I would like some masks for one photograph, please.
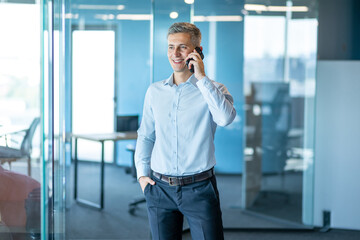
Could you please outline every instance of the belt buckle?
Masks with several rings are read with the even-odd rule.
[[[178,186],[179,184],[179,182],[177,178],[175,177],[168,177],[169,181],[169,185],[172,186]]]

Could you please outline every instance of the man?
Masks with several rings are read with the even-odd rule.
[[[145,98],[142,121],[139,129],[135,157],[138,179],[146,199],[150,226],[153,239],[181,239],[183,219],[184,215],[189,223],[192,238],[197,240],[206,239],[223,239],[223,231],[219,197],[213,169],[215,164],[214,147],[214,136],[217,125],[226,126],[232,122],[236,114],[233,104],[233,99],[224,85],[208,79],[204,70],[204,64],[200,55],[194,48],[200,47],[201,35],[200,31],[195,25],[188,23],[175,23],[168,29],[168,58],[174,72],[168,79],[152,84],[147,91]],[[194,66],[194,75],[189,69]],[[188,67],[185,62],[190,59]]]

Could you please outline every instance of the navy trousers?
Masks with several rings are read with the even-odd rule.
[[[160,180],[155,177],[151,178],[157,183],[153,185],[148,184],[143,191],[146,199],[150,226],[153,240],[176,240],[182,238],[183,218],[186,218],[190,228],[192,239],[201,240],[220,240],[224,239],[221,212],[219,198],[219,194],[217,188],[215,175],[207,180],[183,186],[171,186],[167,183]]]

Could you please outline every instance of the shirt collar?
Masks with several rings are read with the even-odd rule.
[[[164,85],[168,85],[172,87],[174,84],[173,78],[173,74],[171,74],[171,75],[167,80],[166,78],[163,82]]]
[[[197,86],[196,84],[198,81],[193,73],[185,83],[190,83],[194,85],[196,88]],[[173,74],[171,74],[171,76],[167,79],[163,81],[164,86],[165,85],[168,85],[172,87],[174,84],[173,78]]]
[[[192,74],[188,80],[186,81],[191,83],[196,87],[197,87],[197,83],[198,81],[196,77],[195,78],[195,74]]]

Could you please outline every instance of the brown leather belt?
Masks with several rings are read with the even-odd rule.
[[[153,171],[153,176],[162,181],[167,183],[171,186],[181,186],[197,182],[203,181],[212,177],[214,174],[213,168],[211,168],[211,169],[194,175],[182,176],[178,176],[176,177],[163,175],[159,173]]]

